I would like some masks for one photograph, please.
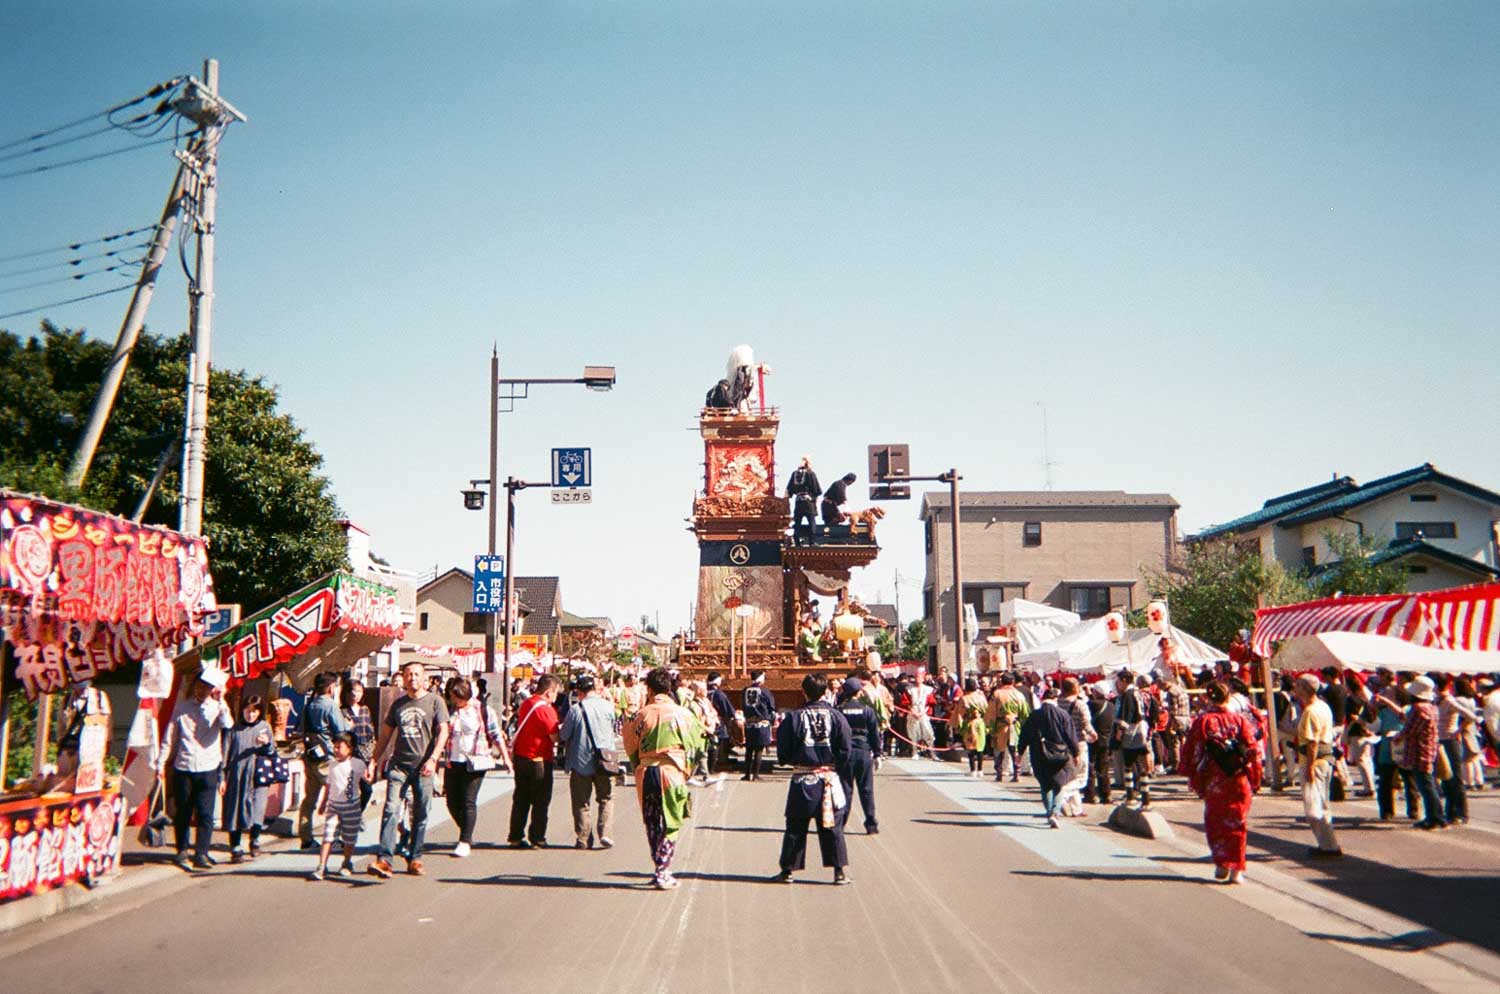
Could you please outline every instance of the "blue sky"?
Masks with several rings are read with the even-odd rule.
[[[215,364],[263,373],[323,452],[340,503],[392,561],[415,569],[464,563],[483,546],[484,516],[462,511],[457,489],[486,471],[487,358],[498,342],[506,375],[573,376],[587,362],[620,367],[614,393],[542,387],[502,422],[502,474],[539,478],[552,445],[592,445],[597,489],[592,508],[551,508],[540,491],[519,496],[518,571],[562,574],[568,609],[627,621],[658,610],[667,629],[687,621],[697,558],[684,522],[702,471],[693,415],[732,346],[747,341],[774,370],[768,393],[784,412],[781,466],[808,452],[825,478],[863,469],[868,442],[909,441],[918,472],[960,466],[971,489],[1038,489],[1044,480],[1039,400],[1047,404],[1056,487],[1172,492],[1188,532],[1338,472],[1368,479],[1426,461],[1481,484],[1500,488],[1500,457],[1492,443],[1495,319],[1499,312],[1500,8],[1488,3],[794,4],[275,3],[233,11],[182,3],[12,3],[0,10],[0,142],[87,114],[218,57],[224,95],[249,116],[222,143]],[[0,183],[0,256],[103,234],[155,220],[174,166],[162,148]],[[919,603],[922,551],[915,503],[890,507],[880,562],[856,583],[865,597],[889,596],[899,567],[905,605]],[[47,311],[52,320],[112,338],[125,303],[122,296]],[[170,333],[185,327],[183,277],[164,278],[149,325]],[[0,296],[0,313],[50,299],[47,289]]]

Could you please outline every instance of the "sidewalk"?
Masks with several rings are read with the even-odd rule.
[[[39,895],[0,904],[0,932],[9,931],[72,910],[86,908],[104,901],[115,902],[123,896],[158,885],[183,884],[212,877],[218,870],[189,875],[171,863],[175,852],[169,827],[167,845],[155,850],[138,842],[138,827],[126,826],[123,839],[120,870],[91,889],[75,883]],[[272,834],[262,836],[263,856],[234,869],[249,872],[260,866],[287,873],[286,860],[275,857],[295,856],[307,864],[302,874],[315,868],[314,853],[303,854],[296,839]],[[384,780],[376,787],[366,811],[358,845],[361,854],[373,850],[378,843],[380,815],[385,793]],[[508,795],[514,786],[510,774],[496,771],[485,778],[478,801],[482,806]],[[434,796],[427,823],[429,840],[434,830],[451,822],[444,799]],[[213,851],[221,866],[228,866],[227,838],[221,830],[215,832]]]

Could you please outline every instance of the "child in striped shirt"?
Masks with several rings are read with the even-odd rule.
[[[311,875],[312,880],[324,880],[333,844],[337,839],[342,845],[344,859],[337,876],[349,878],[354,873],[354,856],[361,820],[360,786],[366,766],[365,762],[354,755],[354,740],[352,734],[342,733],[332,737],[333,754],[317,810],[325,818],[323,838],[318,867]]]

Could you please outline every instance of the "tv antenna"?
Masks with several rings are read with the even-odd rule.
[[[1045,402],[1037,401],[1037,406],[1041,409],[1042,425],[1042,459],[1044,471],[1044,489],[1049,492],[1054,489],[1052,470],[1056,464],[1050,458],[1050,452],[1047,413]]]

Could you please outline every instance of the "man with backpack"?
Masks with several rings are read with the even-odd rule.
[[[1129,780],[1126,786],[1126,803],[1139,798],[1141,810],[1148,809],[1150,801],[1149,787],[1152,770],[1151,750],[1154,720],[1149,697],[1143,694],[1128,670],[1121,670],[1116,676],[1117,695],[1115,720],[1113,731],[1115,746],[1121,755],[1124,771]]]
[[[316,674],[311,695],[301,714],[306,792],[298,813],[298,830],[302,848],[309,851],[319,847],[313,833],[313,820],[319,796],[323,788],[329,763],[333,756],[333,737],[351,730],[336,700],[339,678],[337,674],[327,671]]]
[[[615,776],[619,768],[615,740],[613,705],[598,694],[593,676],[583,675],[578,678],[576,687],[580,697],[563,719],[559,737],[566,750],[566,767],[568,771],[576,849],[591,849],[596,843],[602,848],[611,848],[612,796]],[[589,824],[593,798],[597,798],[597,817],[594,824]]]

